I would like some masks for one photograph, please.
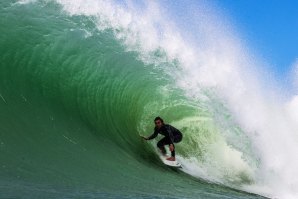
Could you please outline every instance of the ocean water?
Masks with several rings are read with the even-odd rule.
[[[0,60],[0,198],[211,198],[296,198],[298,184],[294,177],[297,172],[297,137],[294,133],[297,127],[291,113],[290,103],[286,108],[278,102],[264,98],[265,93],[272,88],[265,88],[259,80],[261,72],[247,49],[243,47],[226,21],[218,22],[220,15],[212,14],[212,7],[205,2],[152,2],[83,0],[29,1],[11,1],[5,0],[0,2]],[[172,169],[162,164],[156,152],[156,140],[145,142],[138,135],[150,135],[153,130],[153,118],[160,115],[167,122],[180,129],[184,134],[184,140],[176,146],[177,159],[183,164],[183,169]],[[195,8],[196,12],[188,12]]]

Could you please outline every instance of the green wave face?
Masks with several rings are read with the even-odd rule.
[[[131,46],[127,45],[128,40],[119,36],[121,32],[128,31],[111,27],[101,27],[95,15],[72,15],[66,12],[60,2],[33,1],[33,3],[1,1],[0,22],[1,31],[0,42],[0,145],[0,197],[51,198],[71,197],[78,198],[191,198],[259,198],[256,196],[230,189],[222,184],[239,189],[243,186],[253,184],[255,179],[254,170],[257,166],[257,161],[251,150],[251,145],[238,126],[229,121],[229,115],[225,116],[226,123],[232,124],[226,129],[214,119],[215,112],[209,110],[209,106],[220,107],[221,111],[225,112],[221,104],[217,102],[195,100],[188,97],[182,89],[178,87],[171,73],[179,73],[179,62],[168,59],[163,49],[153,50],[147,60],[145,55],[136,50],[137,44]],[[176,145],[178,158],[185,165],[181,171],[166,167],[159,160],[155,150],[155,141],[147,143],[140,139],[138,135],[149,135],[153,129],[153,118],[159,115],[169,123],[182,130],[184,134],[183,142]],[[201,94],[209,98],[211,92],[204,90]],[[155,64],[151,59],[160,61]],[[232,135],[234,140],[227,139]],[[226,156],[219,155],[224,151]]]

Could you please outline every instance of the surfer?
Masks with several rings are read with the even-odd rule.
[[[165,157],[166,153],[165,145],[169,145],[169,148],[171,152],[171,157],[167,158],[167,160],[171,161],[175,161],[175,148],[174,143],[177,143],[181,141],[183,136],[182,137],[182,133],[179,130],[172,126],[168,124],[165,124],[162,118],[160,117],[156,117],[154,120],[155,125],[154,132],[153,134],[148,137],[142,136],[141,137],[146,140],[150,140],[155,138],[159,134],[166,136],[160,140],[157,144],[157,146]]]

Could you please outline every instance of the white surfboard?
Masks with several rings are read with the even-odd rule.
[[[165,160],[169,157],[167,156],[160,155],[160,158],[165,165],[173,167],[180,168],[182,167],[181,163],[176,160],[174,161]]]

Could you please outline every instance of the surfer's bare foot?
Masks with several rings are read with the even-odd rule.
[[[165,160],[171,161],[175,161],[175,157],[170,157]]]

